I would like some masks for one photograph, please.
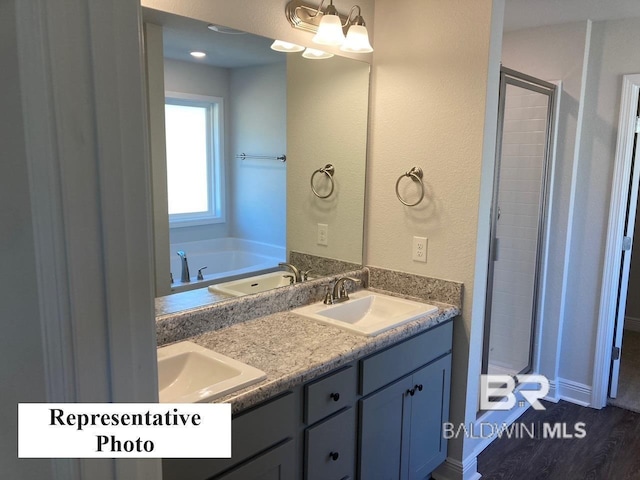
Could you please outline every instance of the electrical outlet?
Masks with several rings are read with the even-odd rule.
[[[327,246],[328,244],[328,225],[326,224],[319,224],[321,223],[317,224],[317,244]]]
[[[419,237],[413,236],[413,242],[412,257],[413,261],[422,262],[426,262],[427,258],[427,238],[423,237]]]

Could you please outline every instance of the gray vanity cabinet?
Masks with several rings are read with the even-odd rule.
[[[447,355],[412,374],[361,400],[360,478],[364,480],[387,479],[415,480],[429,478],[431,472],[446,459],[446,442],[443,438],[442,431],[443,422],[448,420],[450,370],[451,355]]]
[[[268,451],[237,468],[223,475],[216,477],[216,480],[295,480],[294,465],[293,459],[295,455],[294,443],[291,439]]]
[[[346,410],[306,430],[305,435],[306,448],[305,463],[305,480],[340,480],[346,478],[354,478],[356,451],[356,421],[354,408],[347,408]]]
[[[412,376],[414,396],[409,396],[411,405],[410,422],[408,470],[407,478],[411,480],[429,478],[429,474],[446,459],[447,443],[443,436],[443,423],[449,420],[450,379],[451,355],[448,355],[421,369]]]
[[[304,430],[305,451],[304,456],[305,480],[332,480],[353,479],[355,475],[356,449],[356,436],[357,432],[355,408],[357,395],[358,373],[357,365],[352,364],[305,386],[304,422],[310,426]]]
[[[294,480],[298,462],[295,447],[297,406],[300,402],[299,389],[294,389],[235,416],[232,421],[232,459],[209,459],[167,458],[163,459],[163,480],[208,480],[214,478],[218,480],[258,480]]]
[[[452,331],[452,322],[446,322],[359,360],[354,360],[349,364],[236,415],[232,422],[232,459],[163,459],[163,480],[307,480],[410,480],[425,479],[446,458],[446,442],[442,436],[443,422],[448,420]]]
[[[361,414],[359,471],[361,479],[396,479],[400,478],[401,465],[407,462],[401,455],[407,456],[407,452],[402,450],[403,440],[403,433],[408,431],[410,415],[403,415],[409,401],[405,396],[405,392],[412,387],[411,378],[405,378],[360,401],[361,403],[360,410]]]
[[[447,446],[442,434],[443,424],[448,420],[449,406],[452,328],[451,323],[437,327],[362,361],[361,390],[365,396],[360,400],[359,478],[363,480],[415,480],[429,478],[431,472],[445,460]]]

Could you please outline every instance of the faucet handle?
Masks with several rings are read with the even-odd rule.
[[[334,302],[334,298],[332,292],[333,288],[329,285],[328,285],[326,286],[325,287],[325,293],[323,303],[326,305],[332,305]]]
[[[197,280],[204,280],[203,273],[202,275],[202,270],[203,270],[209,267],[205,266],[202,267],[198,269]]]
[[[300,272],[301,274],[301,280],[303,281],[307,281],[309,277],[309,273],[313,272],[312,271],[311,269],[309,270],[305,270]]]

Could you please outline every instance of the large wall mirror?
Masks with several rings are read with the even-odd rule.
[[[311,277],[335,273],[362,262],[369,77],[369,63],[338,56],[323,60],[308,60],[299,53],[282,53],[271,50],[271,39],[150,8],[143,8],[148,92],[154,214],[154,243],[157,297],[171,298],[169,311],[180,310],[176,293],[189,292],[184,308],[229,298],[238,293],[224,288],[238,280],[258,277],[266,287],[286,286],[293,280],[277,267],[280,262],[295,263],[306,257],[316,262],[328,261]],[[189,281],[184,277],[184,258],[177,252],[184,252],[189,270]],[[206,57],[192,57],[194,51],[204,52]]]

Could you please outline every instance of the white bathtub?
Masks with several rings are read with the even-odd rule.
[[[200,288],[223,281],[231,280],[250,273],[263,272],[276,268],[279,263],[285,261],[286,252],[284,247],[272,245],[235,238],[225,238],[221,239],[209,240],[171,244],[170,267],[173,277],[172,291],[176,292]],[[181,282],[181,276],[182,266],[181,259],[176,252],[181,250],[186,253],[190,274],[191,281],[187,283]],[[204,266],[208,267],[202,271],[204,280],[197,280],[198,269]]]

